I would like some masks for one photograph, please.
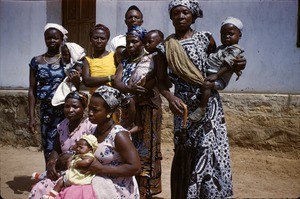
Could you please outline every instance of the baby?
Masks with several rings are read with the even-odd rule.
[[[157,50],[156,46],[164,40],[164,34],[159,30],[150,30],[145,36],[143,41],[145,49],[148,53],[149,54],[144,55],[141,59],[137,65],[135,70],[132,75],[129,81],[129,84],[135,84],[151,89],[155,83],[154,78],[153,80],[154,70],[153,72],[154,66],[154,62],[153,57],[157,54]],[[130,96],[129,101],[128,99],[129,104],[128,111],[128,124],[123,126],[128,126],[132,127],[129,131],[132,133],[138,132],[138,131],[142,130],[142,126],[140,123],[140,119],[139,114],[136,108],[136,97],[138,96]]]
[[[67,77],[64,80],[58,87],[51,101],[51,102],[53,106],[57,106],[64,103],[64,100],[67,95],[72,91],[74,91],[78,89],[70,82],[68,78],[78,73],[81,75],[83,64],[82,60],[86,55],[85,51],[82,47],[75,43],[66,42],[65,45],[61,46],[62,61],[65,66],[64,70]]]
[[[237,81],[242,71],[233,71],[234,59],[241,55],[245,51],[237,44],[242,36],[242,32],[243,26],[242,22],[238,19],[233,17],[227,17],[222,23],[220,32],[222,45],[218,46],[216,53],[211,53],[208,58],[206,68],[207,66],[207,76],[201,88],[202,93],[201,98],[200,107],[195,110],[195,111],[188,116],[194,122],[200,121],[204,116],[206,111],[206,107],[211,93],[211,89],[222,90],[227,86],[233,73],[234,72],[237,74]]]
[[[89,173],[87,170],[93,161],[95,157],[94,158],[94,153],[98,146],[98,142],[96,137],[94,135],[90,134],[89,135],[85,134],[76,142],[75,150],[76,152],[71,161],[69,164],[69,167],[64,176],[63,176],[58,180],[53,189],[48,194],[43,196],[43,199],[54,199],[62,189],[64,187],[74,185],[79,185],[90,184],[94,175]]]

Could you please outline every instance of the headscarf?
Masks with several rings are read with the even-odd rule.
[[[195,19],[199,17],[200,18],[204,17],[203,16],[203,12],[198,1],[196,0],[172,0],[169,4],[168,10],[171,18],[171,12],[174,7],[179,6],[184,6],[191,10],[192,14],[194,18]]]
[[[232,17],[228,17],[222,22],[221,26],[222,26],[226,24],[231,24],[235,26],[241,31],[242,31],[243,27],[243,23],[237,18]]]
[[[96,137],[92,134],[83,134],[81,138],[79,139],[82,139],[88,142],[88,144],[92,147],[93,151],[94,152],[95,152],[98,146],[98,142]]]
[[[47,23],[45,27],[44,28],[44,32],[49,29],[52,28],[54,28],[60,31],[63,35],[63,39],[65,42],[67,38],[68,38],[66,34],[69,32],[62,26],[58,24],[54,23]]]
[[[89,34],[90,38],[92,38],[92,35],[95,30],[101,30],[105,32],[108,38],[107,37],[108,41],[110,37],[110,32],[109,28],[102,24],[96,24],[95,26],[91,28]]]
[[[107,103],[111,110],[113,110],[118,107],[125,98],[125,95],[123,94],[118,90],[112,87],[104,85],[105,86],[101,86],[97,89],[95,91],[93,95],[96,94],[100,95],[106,103]]]
[[[85,93],[78,91],[73,91],[71,92],[66,96],[65,101],[66,101],[71,98],[72,99],[76,99],[80,101],[84,109],[87,107],[88,101],[88,95]]]
[[[71,59],[71,65],[73,65],[78,61],[82,59],[82,58],[86,56],[85,49],[83,48],[79,45],[75,43],[69,42],[65,43],[65,44],[67,47],[70,53]]]
[[[131,27],[130,27],[127,33],[126,32],[126,36],[131,35],[139,37],[143,42],[145,36],[147,32],[147,30],[140,26],[135,26],[135,25]]]

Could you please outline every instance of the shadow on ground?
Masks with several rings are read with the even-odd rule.
[[[31,176],[15,176],[13,180],[9,181],[6,182],[6,183],[14,192],[14,194],[23,194],[26,190],[26,192],[30,192],[31,188],[32,188],[33,180],[32,181]]]

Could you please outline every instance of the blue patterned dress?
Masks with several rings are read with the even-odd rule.
[[[61,62],[58,64],[39,64],[37,60],[34,56],[31,61],[29,65],[35,72],[35,76],[37,84],[37,91],[36,96],[39,101],[40,99],[40,122],[41,128],[42,144],[44,152],[45,160],[48,161],[50,156],[50,154],[53,149],[54,145],[54,141],[57,134],[57,126],[64,118],[63,109],[63,105],[55,106],[55,107],[51,105],[51,100],[59,84],[63,81],[65,77],[64,66]]]
[[[225,198],[232,195],[232,179],[229,152],[229,145],[226,126],[223,109],[220,97],[217,91],[214,89],[208,103],[204,119],[196,123],[190,123],[188,120],[187,129],[189,135],[188,142],[197,149],[195,165],[192,173],[188,190],[187,198],[192,199],[201,198]],[[206,32],[194,32],[193,37],[179,41],[190,59],[199,69],[205,73],[205,62],[207,58],[207,54],[206,52],[209,45],[209,37],[210,33]],[[171,80],[174,84],[175,88],[174,93],[178,97],[186,104],[187,104],[189,113],[193,112],[197,108],[199,107],[200,101],[201,91],[199,87],[189,84],[168,69]],[[180,131],[182,122],[182,116],[174,116],[174,128],[175,132]],[[162,53],[165,53],[165,48],[163,44],[158,47]],[[178,139],[175,135],[174,140],[176,146],[178,143]]]

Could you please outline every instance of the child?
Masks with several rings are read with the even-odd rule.
[[[154,70],[154,57],[157,53],[157,49],[156,46],[164,40],[164,34],[159,30],[150,30],[145,36],[143,41],[145,49],[148,53],[149,54],[144,55],[139,62],[129,81],[129,84],[136,84],[142,86],[146,88],[152,88],[156,82],[152,81],[147,81],[153,77],[154,73],[153,68]],[[139,121],[140,118],[136,109],[136,96],[128,96],[130,97],[129,101],[128,116],[128,125],[133,127],[130,130],[131,134],[132,133],[142,130],[142,128]]]
[[[67,42],[61,48],[62,61],[65,66],[64,70],[67,76],[64,80],[58,87],[51,101],[51,102],[53,106],[57,106],[64,103],[65,97],[72,91],[78,90],[75,85],[70,82],[68,78],[69,76],[76,75],[76,73],[80,73],[78,74],[81,75],[83,63],[81,60],[86,56],[85,51],[82,47],[75,43]]]
[[[241,55],[245,51],[237,45],[242,35],[243,24],[239,19],[232,17],[227,17],[222,23],[220,32],[222,45],[217,48],[216,52],[209,55],[207,62],[207,76],[201,88],[202,92],[200,105],[201,106],[188,116],[194,123],[200,120],[204,117],[207,103],[209,98],[211,94],[211,89],[221,90],[225,88],[228,84],[232,75],[233,71],[232,67],[234,63],[234,59]],[[241,75],[241,71],[234,71],[237,75],[237,81]]]
[[[94,135],[90,134],[89,135],[85,134],[76,142],[76,152],[72,159],[70,163],[69,169],[68,169],[63,177],[58,180],[52,191],[51,191],[46,195],[43,196],[43,199],[53,199],[56,197],[63,187],[73,185],[79,185],[90,184],[94,175],[90,174],[87,170],[94,159],[94,153],[98,146],[98,142],[96,137]]]

